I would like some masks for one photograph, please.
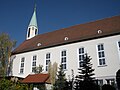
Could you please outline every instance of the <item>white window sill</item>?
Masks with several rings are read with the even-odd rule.
[[[108,65],[104,64],[106,65],[98,65],[98,67],[106,67]]]
[[[23,75],[25,73],[19,73],[19,75]]]

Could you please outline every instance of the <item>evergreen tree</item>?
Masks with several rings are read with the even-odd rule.
[[[91,59],[90,56],[87,55],[87,52],[84,57],[83,63],[83,67],[80,67],[78,70],[80,71],[78,73],[80,74],[76,77],[80,80],[87,81],[93,81],[94,78],[92,76],[94,75],[93,71],[95,70],[93,68],[92,70],[92,65],[90,61],[91,61],[92,57]]]
[[[93,78],[94,72],[93,74],[94,69],[92,69],[92,65],[90,61],[91,61],[92,57],[91,59],[90,56],[87,55],[87,52],[84,56],[84,59],[82,63],[83,63],[83,66],[78,69],[80,71],[78,72],[79,74],[78,76],[77,74],[74,85],[75,90],[99,90],[98,84],[97,86],[94,82],[94,76]]]
[[[118,90],[120,90],[120,69],[119,69],[116,74],[116,79]]]
[[[54,85],[54,90],[64,90],[65,86],[66,86],[66,82],[64,70],[62,69],[62,65],[60,65],[59,70],[57,76],[57,78]]]

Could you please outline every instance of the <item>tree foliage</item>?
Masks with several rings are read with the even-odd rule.
[[[16,41],[10,39],[9,35],[4,33],[1,33],[0,36],[0,75],[5,75],[9,73],[7,73],[8,71],[8,67],[10,63],[10,60],[9,59],[11,55],[11,52],[16,43]]]
[[[8,80],[4,78],[1,80],[0,81],[0,90],[27,90],[27,85],[23,84],[22,84],[19,82],[13,82],[10,80]]]
[[[62,69],[62,65],[60,65],[59,69],[56,80],[54,86],[54,90],[64,90],[64,89],[66,86],[66,80],[64,70]]]
[[[9,90],[12,85],[12,82],[8,80],[4,79],[3,78],[0,82],[0,90]]]
[[[77,70],[79,70],[78,74],[79,72],[79,75],[75,76],[79,79],[77,80],[89,81],[93,81],[94,77],[91,77],[95,74],[93,73],[94,69],[92,69],[92,65],[91,62],[90,62],[92,58],[89,57],[91,56],[89,56],[86,54],[85,54],[83,62],[83,67],[81,67]]]
[[[33,68],[33,72],[36,74],[38,74],[42,72],[43,70],[43,65],[38,65],[40,66],[35,66],[37,67]]]
[[[55,61],[52,66],[51,62],[50,61],[48,68],[48,73],[50,76],[50,81],[52,85],[56,83],[55,82],[57,71],[57,63]]]
[[[84,55],[84,59],[82,63],[83,63],[83,66],[78,69],[80,71],[78,72],[79,74],[78,76],[77,74],[74,85],[75,90],[99,90],[99,88],[94,82],[93,84],[94,79],[93,75],[94,75],[93,71],[95,70],[93,68],[92,70],[92,65],[90,61],[93,59],[89,57],[91,56],[86,55],[88,54],[87,53]]]
[[[120,69],[119,69],[116,74],[116,79],[118,90],[120,90]]]
[[[113,86],[108,84],[105,84],[102,86],[102,90],[116,90],[114,86],[113,88]],[[118,90],[119,90],[119,89],[118,88]]]
[[[45,84],[37,84],[32,86],[37,87],[37,89],[42,90],[46,90],[46,88]],[[33,90],[33,89],[32,88],[32,90]]]

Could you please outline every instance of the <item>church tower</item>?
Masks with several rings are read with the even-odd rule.
[[[38,35],[38,28],[37,24],[36,11],[36,5],[35,5],[33,14],[30,22],[27,30],[27,37],[26,38],[27,40],[32,38],[37,35]]]

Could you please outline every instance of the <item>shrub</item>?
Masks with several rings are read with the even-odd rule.
[[[0,90],[27,90],[27,85],[19,83],[20,82],[16,82],[16,83],[11,81],[4,78],[1,80],[0,81]]]
[[[102,90],[116,90],[115,87],[112,86],[108,84],[104,84],[102,87]]]
[[[120,69],[119,69],[116,74],[116,80],[118,89],[120,90]]]

